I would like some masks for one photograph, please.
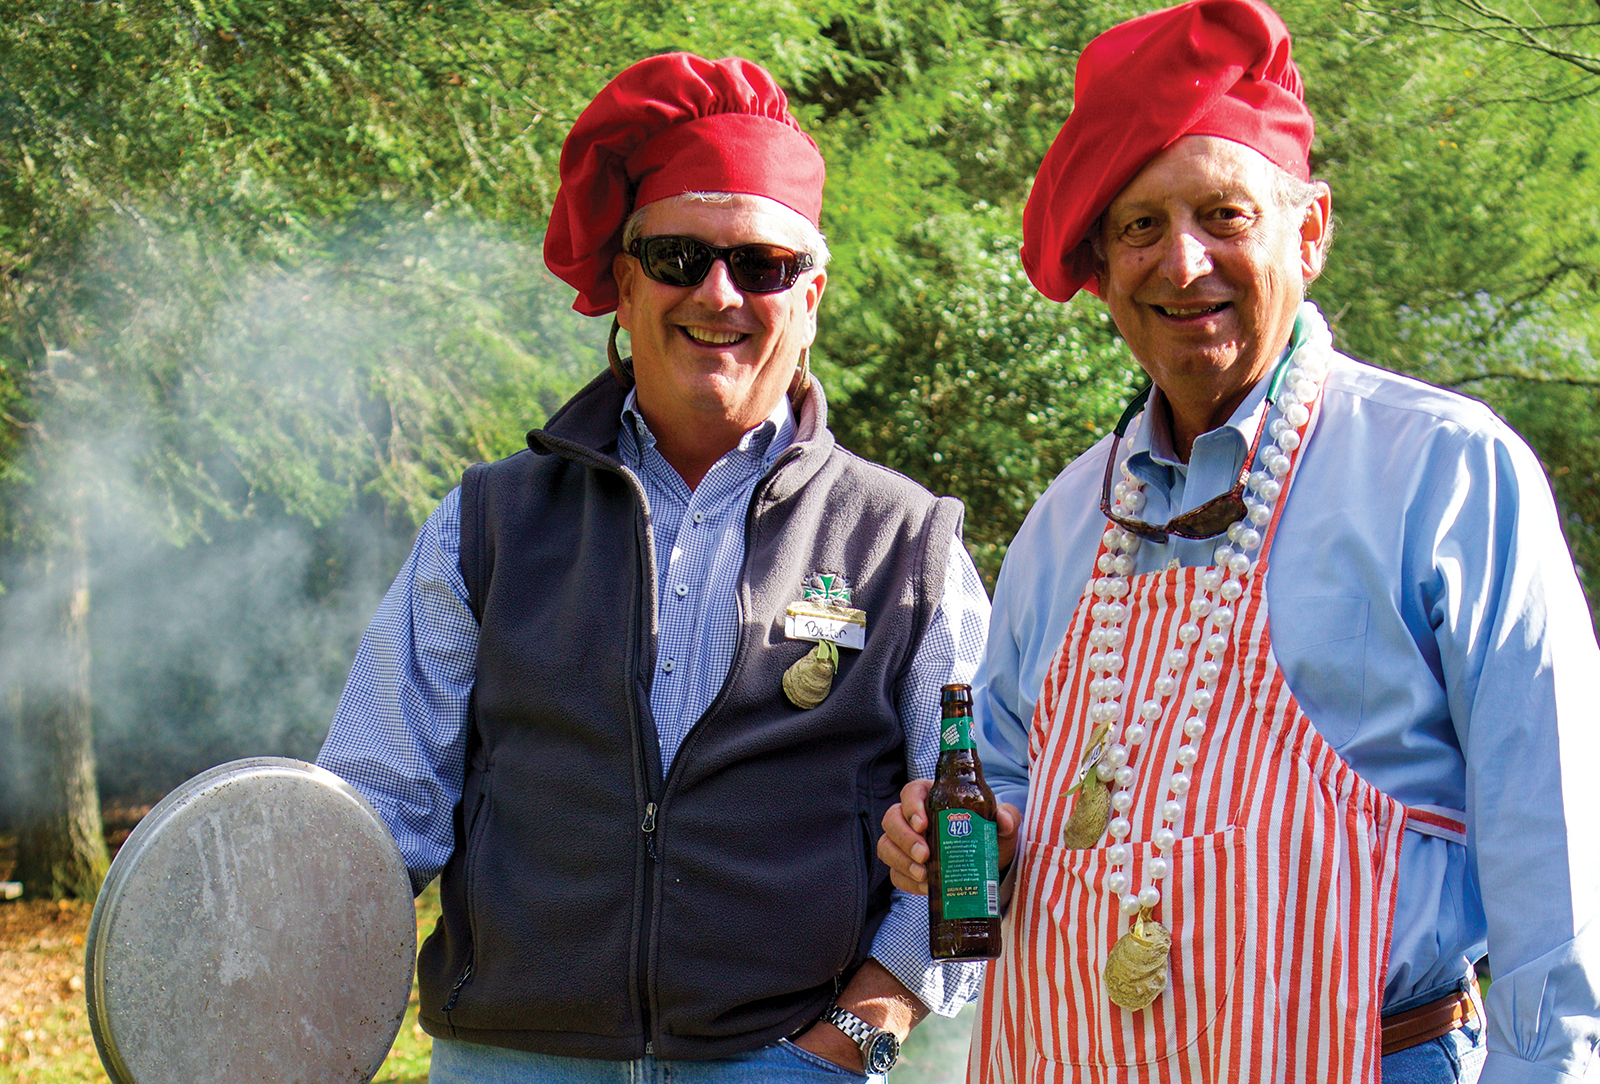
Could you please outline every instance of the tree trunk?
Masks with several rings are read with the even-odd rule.
[[[109,865],[97,785],[91,714],[88,555],[83,512],[73,511],[59,545],[43,557],[35,583],[45,594],[36,633],[39,652],[33,672],[24,679],[20,727],[27,784],[18,841],[17,878],[29,897],[94,899]]]

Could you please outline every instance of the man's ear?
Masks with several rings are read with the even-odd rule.
[[[818,270],[806,284],[804,300],[810,333],[807,344],[813,341],[817,332],[820,301],[825,289],[827,279],[826,270]]]
[[[1079,244],[1080,249],[1086,249],[1091,257],[1094,277],[1099,288],[1097,296],[1104,296],[1109,267],[1106,252],[1105,232],[1107,217],[1105,212],[1095,218],[1083,240]],[[1077,258],[1075,253],[1072,258]]]
[[[612,271],[617,286],[619,299],[616,319],[623,329],[631,331],[631,294],[641,272],[636,260],[625,253],[618,252],[613,258]]]
[[[1318,192],[1306,209],[1300,228],[1300,251],[1304,280],[1308,284],[1319,275],[1323,269],[1328,245],[1331,240],[1333,223],[1331,208],[1331,190],[1326,183],[1318,181],[1314,183]]]

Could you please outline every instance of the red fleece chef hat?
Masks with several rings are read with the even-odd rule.
[[[1122,23],[1097,36],[1082,52],[1075,73],[1074,109],[1042,162],[1025,209],[1022,262],[1035,287],[1052,300],[1065,301],[1085,286],[1098,294],[1088,232],[1097,217],[1150,160],[1181,137],[1192,134],[1218,136],[1249,146],[1301,180],[1309,179],[1308,154],[1315,125],[1304,104],[1301,76],[1290,58],[1289,32],[1276,12],[1261,0],[1195,0]]]
[[[592,317],[615,311],[619,294],[611,271],[626,219],[633,210],[659,199],[693,191],[721,191],[767,196],[793,209],[817,225],[826,170],[819,150],[788,113],[786,95],[760,65],[736,57],[712,61],[687,53],[673,53],[642,60],[617,75],[581,114],[564,143],[559,165],[560,182],[543,248],[549,270],[580,291],[573,308]]]

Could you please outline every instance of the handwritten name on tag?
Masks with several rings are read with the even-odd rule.
[[[790,639],[832,643],[838,646],[861,650],[865,642],[865,611],[840,607],[825,607],[798,602],[790,604],[785,610],[785,634]]]

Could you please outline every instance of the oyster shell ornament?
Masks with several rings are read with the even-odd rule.
[[[1172,936],[1163,925],[1141,912],[1128,932],[1119,939],[1108,954],[1103,976],[1110,1001],[1124,1009],[1135,1012],[1149,1006],[1166,988]]]
[[[839,652],[837,646],[826,640],[815,643],[815,647],[786,670],[782,679],[783,691],[792,704],[803,710],[814,708],[821,704],[831,690],[831,684],[838,667]]]
[[[1063,831],[1062,845],[1069,848],[1084,849],[1095,846],[1106,833],[1111,809],[1110,790],[1098,776],[1095,769],[1107,747],[1106,736],[1109,731],[1109,723],[1100,723],[1091,733],[1074,782],[1061,797],[1065,798],[1080,791]]]
[[[1062,844],[1068,848],[1084,849],[1094,847],[1104,835],[1107,829],[1111,809],[1110,790],[1091,770],[1082,783],[1080,791],[1063,831]]]

